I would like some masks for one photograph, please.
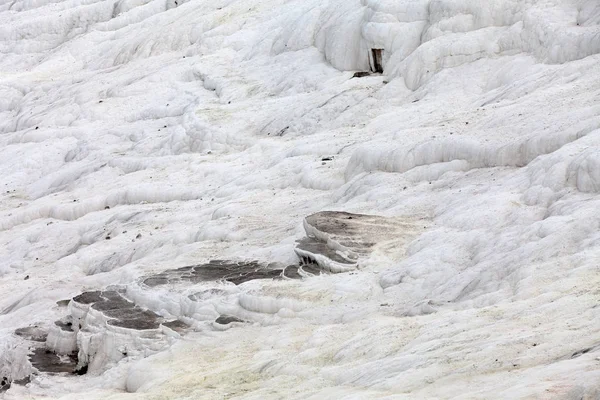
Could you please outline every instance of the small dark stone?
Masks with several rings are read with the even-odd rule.
[[[106,205],[104,209],[107,210],[105,209],[110,209],[110,206],[107,205],[107,207]]]
[[[24,280],[28,280],[29,279],[29,275],[26,275],[24,278]]]
[[[214,321],[217,323],[223,325],[227,325],[234,322],[238,322],[243,323],[244,321],[236,317],[228,315],[221,315]]]
[[[323,157],[321,161],[332,161],[333,158],[331,157]]]
[[[36,125],[35,130],[38,130],[40,128],[37,126]]]
[[[112,238],[110,236],[106,236],[105,238],[106,240],[110,240]]]
[[[103,100],[99,100],[98,104],[99,103],[103,103]]]

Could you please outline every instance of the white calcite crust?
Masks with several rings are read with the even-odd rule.
[[[496,399],[595,399],[600,391],[600,270],[600,4],[595,0],[12,0],[0,4],[0,380],[12,381],[0,393],[5,399],[235,398],[240,399]],[[290,269],[285,273],[235,283],[224,278],[159,282],[164,271],[200,265],[216,259]],[[380,217],[382,229],[360,231],[361,242],[375,244],[367,249],[345,244],[355,233],[314,228],[310,217],[328,210]],[[86,292],[117,290],[132,305],[120,327],[115,315],[69,299]],[[75,350],[86,375],[42,371],[30,361],[45,350],[68,371]],[[374,54],[381,54],[382,73],[372,72]]]

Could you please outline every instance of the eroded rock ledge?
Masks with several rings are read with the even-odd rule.
[[[307,236],[297,242],[295,250],[298,256],[306,263],[315,263],[322,269],[326,271],[336,273],[352,271],[358,268],[361,261],[367,257],[379,247],[383,247],[401,241],[405,242],[414,236],[416,223],[403,219],[372,215],[358,214],[336,211],[323,211],[311,215],[305,218],[304,226]]]

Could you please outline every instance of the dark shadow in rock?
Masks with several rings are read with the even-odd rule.
[[[8,390],[11,386],[11,382],[9,381],[8,377],[2,377],[0,380],[0,393],[1,393]]]
[[[72,323],[70,322],[55,321],[55,325],[61,328],[62,331],[71,332],[73,332]]]
[[[74,372],[77,364],[77,355],[73,354],[64,356],[60,356],[44,348],[35,348],[29,358],[32,366],[40,372],[55,373],[70,373]]]
[[[28,326],[30,327],[20,328],[16,329],[14,333],[18,336],[23,338],[27,340],[38,342],[45,342],[47,337],[48,333],[40,328],[35,326]]]
[[[370,72],[362,71],[358,71],[360,72],[355,72],[352,77],[353,78],[358,78],[370,76],[371,74]]]
[[[576,351],[572,353],[566,354],[559,358],[554,362],[561,361],[578,358],[586,354],[594,352],[600,350],[600,344],[596,344],[596,345],[584,348]]]
[[[348,264],[350,265],[355,264],[355,261],[349,260],[345,258],[340,255],[334,250],[327,246],[327,244],[310,237],[305,237],[297,242],[296,247],[300,250],[308,252],[314,254],[320,254],[335,262],[343,264]]]
[[[88,369],[88,365],[83,365],[85,366],[81,366],[81,367],[74,370],[73,373],[77,375],[83,375],[87,373]]]
[[[179,333],[180,333],[189,328],[189,325],[184,322],[180,320],[172,320],[174,321],[169,321],[162,324],[162,325],[167,327]]]
[[[570,358],[572,359],[576,358],[593,351],[600,349],[600,345],[595,346],[582,349],[573,353]]]
[[[214,321],[217,323],[223,325],[227,325],[234,322],[239,322],[241,323],[246,322],[236,317],[228,315],[221,315]]]
[[[21,379],[14,380],[12,383],[12,384],[24,386],[31,382],[31,377],[29,376],[26,377]]]

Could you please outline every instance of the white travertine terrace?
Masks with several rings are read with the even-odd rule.
[[[11,0],[0,3],[0,384],[0,397],[9,400],[48,398],[75,399],[231,398],[242,399],[524,399],[528,398],[595,399],[600,391],[600,95],[600,3],[594,0]],[[386,241],[373,234],[373,248],[347,270],[325,258],[320,264],[335,273],[313,274],[298,270],[301,279],[260,279],[244,282],[186,282],[146,288],[143,278],[216,259],[297,266],[296,242],[305,237],[305,217],[331,210],[408,222],[405,230]],[[142,333],[110,324],[105,314],[81,309],[69,300],[80,293],[119,289],[136,305],[162,321],[181,320],[189,327],[184,335],[162,325]],[[89,367],[86,375],[37,373],[27,354],[33,347],[64,355],[75,348]],[[62,329],[80,310],[90,329]],[[383,73],[371,73],[374,50],[381,53]],[[329,248],[354,258],[332,238]]]

